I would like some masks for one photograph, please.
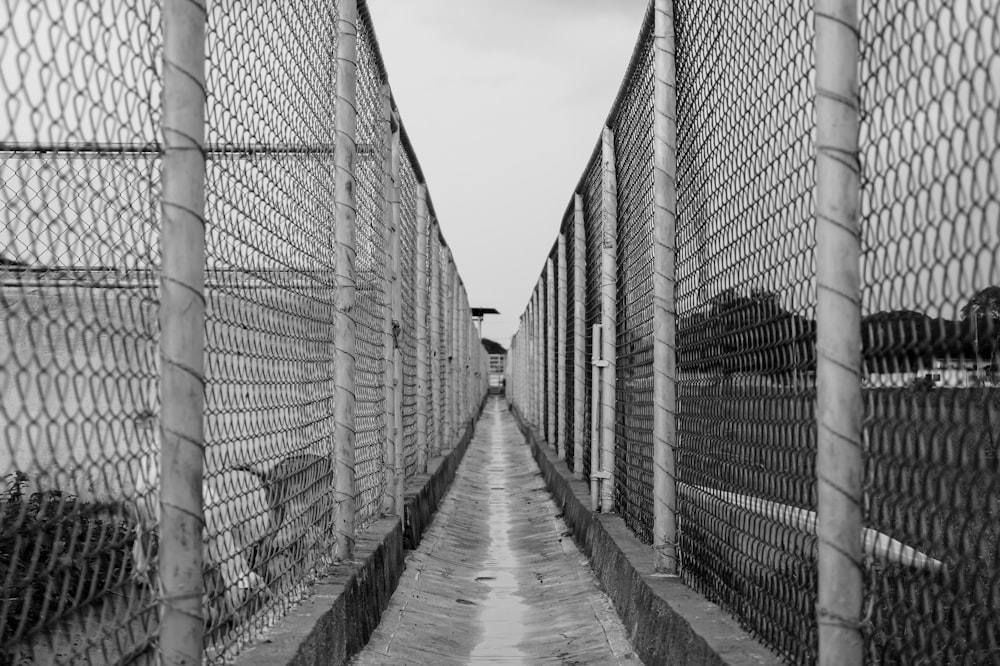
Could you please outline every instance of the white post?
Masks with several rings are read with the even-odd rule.
[[[441,317],[442,319],[441,302],[442,289],[439,232],[436,221],[430,220],[429,238],[430,254],[430,302],[429,306],[430,328],[429,334],[431,367],[430,377],[431,405],[434,420],[429,449],[429,457],[438,457],[442,450],[444,419],[442,400],[441,364],[442,358],[441,344],[442,334]],[[425,194],[426,204],[426,185],[421,183],[422,190]]]
[[[676,488],[676,471],[674,451],[676,443],[676,304],[675,298],[676,202],[676,92],[674,47],[673,0],[656,0],[654,27],[654,184],[653,243],[653,375],[653,531],[654,567],[658,573],[677,575]]]
[[[397,450],[401,445],[401,402],[400,398],[402,366],[398,348],[396,330],[401,314],[401,222],[399,177],[400,173],[399,135],[393,115],[391,92],[387,83],[381,88],[381,97],[386,139],[383,161],[384,185],[386,203],[384,229],[389,252],[388,278],[384,284],[384,298],[389,307],[385,308],[383,322],[384,357],[385,361],[384,386],[385,411],[384,462],[385,493],[382,498],[382,511],[384,515],[395,515],[398,507],[396,493],[398,469],[396,463],[398,455]]]
[[[587,406],[585,400],[585,330],[586,326],[585,297],[586,266],[585,219],[582,197],[578,193],[574,197],[574,293],[573,297],[574,309],[574,339],[573,343],[574,383],[574,478],[583,479],[584,440],[586,424]]]
[[[614,508],[615,461],[616,395],[617,232],[617,185],[614,146],[614,136],[611,129],[606,127],[603,133],[602,147],[603,167],[602,218],[603,240],[601,257],[602,349],[602,362],[601,373],[602,381],[601,456],[601,512],[612,512]]]
[[[204,429],[205,214],[206,7],[203,0],[166,0],[163,9],[163,104],[162,229],[161,250],[162,264],[160,314],[161,336],[160,503],[160,626],[159,655],[163,664],[200,664],[203,656],[204,619],[203,538],[204,517],[202,496]]]
[[[566,411],[569,407],[567,397],[566,375],[567,363],[567,338],[566,334],[568,314],[567,289],[566,244],[565,234],[560,233],[558,240],[557,258],[558,266],[558,313],[557,317],[559,338],[557,342],[557,379],[559,402],[557,407],[558,411],[557,420],[557,434],[556,438],[558,457],[563,461],[566,457],[566,449],[568,445],[566,429]]]
[[[817,315],[817,393],[818,447],[816,462],[818,509],[817,535],[819,576],[817,611],[820,665],[850,665],[863,663],[864,639],[861,627],[863,598],[862,539],[864,462],[861,441],[862,434],[860,264],[859,86],[858,79],[859,41],[858,0],[817,0],[815,12],[816,40],[816,208],[817,212],[816,247],[818,300]]]
[[[546,388],[547,400],[547,438],[550,445],[559,448],[559,444],[556,438],[557,432],[556,423],[557,419],[556,412],[557,401],[556,388],[556,346],[555,279],[553,262],[551,256],[546,260],[545,279],[546,305],[545,309],[546,351],[546,362],[547,384]]]
[[[426,184],[420,183],[417,190],[416,280],[415,284],[416,298],[416,352],[417,374],[416,410],[417,426],[416,438],[417,460],[417,473],[426,472],[429,452],[428,414],[431,410],[431,380],[430,355],[431,337],[429,329],[428,303],[429,293],[433,294],[428,278],[429,266],[428,259],[429,227]]]
[[[335,147],[335,203],[336,207],[335,232],[336,284],[334,334],[335,342],[335,432],[334,441],[336,461],[335,491],[338,505],[335,527],[338,541],[338,560],[350,560],[353,556],[355,533],[355,363],[356,341],[352,312],[356,301],[356,278],[355,274],[356,184],[355,176],[357,119],[356,114],[357,94],[357,0],[340,0],[337,33]]]
[[[600,482],[601,478],[600,467],[601,454],[600,443],[601,421],[602,412],[601,397],[602,382],[600,377],[601,371],[600,364],[601,360],[600,351],[602,347],[602,329],[600,324],[594,324],[592,328],[592,349],[591,362],[592,366],[591,399],[591,415],[590,419],[591,429],[590,474],[590,488],[591,510],[595,512],[600,509],[601,497],[601,492]]]

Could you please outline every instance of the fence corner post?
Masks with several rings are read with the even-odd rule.
[[[818,562],[819,577],[817,611],[819,664],[862,664],[864,656],[864,638],[860,626],[864,594],[862,563],[862,539],[864,463],[862,446],[861,345],[860,215],[859,114],[859,33],[858,0],[817,0],[815,9],[816,47],[816,240],[817,287],[817,393],[818,449],[816,458]]]
[[[163,104],[162,229],[161,247],[162,261],[160,313],[161,336],[160,495],[161,526],[158,575],[161,587],[159,656],[163,664],[201,664],[204,646],[203,512],[203,472],[205,380],[204,370],[206,221],[205,216],[206,151],[206,61],[205,44],[207,12],[204,0],[167,0],[163,9]]]
[[[677,406],[676,329],[676,171],[676,93],[673,0],[656,0],[654,24],[654,175],[653,254],[653,401],[653,533],[654,567],[657,572],[670,575],[678,574],[676,515],[676,466],[675,459]]]
[[[335,345],[335,428],[334,437],[336,474],[335,491],[338,505],[335,525],[338,546],[337,559],[344,560],[352,559],[355,539],[355,367],[356,335],[352,312],[356,299],[356,209],[357,61],[357,0],[340,0],[337,33],[335,145],[335,219],[334,223],[336,284],[334,329]]]

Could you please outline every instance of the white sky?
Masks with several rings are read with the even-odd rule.
[[[557,235],[561,219],[598,138],[626,70],[646,10],[647,0],[368,0],[369,7],[396,101],[427,181],[442,230],[453,253],[473,306],[496,307],[502,314],[486,317],[482,334],[507,346]]]

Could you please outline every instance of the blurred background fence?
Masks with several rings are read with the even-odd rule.
[[[179,646],[161,644],[165,607],[157,562],[165,551],[204,565],[191,582],[200,644],[208,661],[231,661],[242,647],[309,593],[309,585],[339,559],[349,559],[354,537],[382,516],[400,515],[405,480],[426,470],[428,458],[450,450],[477,412],[489,375],[464,290],[437,221],[420,166],[399,117],[364,0],[208,3],[144,0],[120,6],[94,1],[3,0],[0,4],[0,212],[0,386],[0,663],[143,663]],[[160,503],[160,488],[195,502],[194,526],[205,535],[190,551],[161,527],[173,505]],[[192,396],[170,392],[161,380],[176,348],[163,341],[182,330]],[[204,436],[181,447],[160,415],[179,407],[201,406],[191,430]],[[185,64],[171,58],[202,43],[208,52],[185,76],[205,86],[174,87],[169,76]],[[187,142],[195,151],[174,153],[198,163],[190,171],[170,166],[170,151]],[[192,307],[168,309],[169,288],[179,285]],[[195,204],[191,210],[165,199],[166,182]],[[161,474],[161,453],[183,461]],[[194,267],[187,283],[176,271],[177,261]],[[178,118],[202,129],[180,136]]]
[[[567,208],[557,239],[511,345],[507,390],[509,401],[591,488],[593,509],[618,513],[665,573],[672,573],[725,609],[789,663],[852,663],[851,650],[869,663],[1000,663],[1000,160],[1000,21],[995,4],[984,0],[795,3],[653,0],[607,123]],[[817,143],[832,126],[817,100],[817,80],[842,64],[857,88],[822,92],[854,116],[856,151],[831,152]],[[818,210],[830,162],[855,179],[843,202],[848,225]],[[823,505],[817,489],[836,472],[856,480],[856,489],[838,488],[841,498]],[[818,580],[826,545],[850,556],[850,569]],[[822,543],[823,520],[853,513],[844,538]],[[849,317],[837,317],[820,307],[824,292],[844,296]],[[823,590],[857,596],[845,613],[824,602]],[[834,435],[828,451],[837,470],[816,467],[825,431]],[[831,369],[830,340],[846,339],[847,361]],[[845,48],[820,51],[819,30],[836,35]],[[829,235],[833,226],[854,244],[847,254]],[[828,643],[819,638],[825,629],[842,634]],[[861,203],[850,219],[852,197]]]

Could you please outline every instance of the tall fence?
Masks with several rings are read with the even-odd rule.
[[[512,404],[591,486],[593,509],[620,514],[662,573],[674,574],[715,602],[790,663],[996,663],[1000,658],[1000,455],[1000,136],[1000,19],[992,2],[820,0],[814,3],[652,1],[617,99],[563,218],[557,239],[511,344],[506,391]],[[545,380],[554,363],[563,370],[554,384]]]
[[[0,202],[0,318],[0,431],[0,663],[133,663],[153,660],[231,662],[241,648],[308,594],[311,585],[337,561],[350,559],[355,537],[382,516],[401,515],[404,483],[456,444],[487,390],[487,358],[477,339],[465,292],[441,232],[415,152],[399,118],[364,0],[207,3],[184,0],[144,0],[113,9],[98,0],[65,2],[0,1]]]

